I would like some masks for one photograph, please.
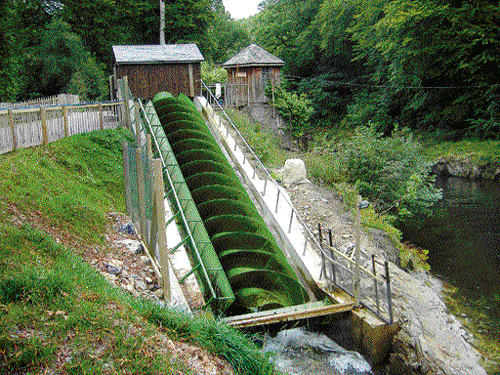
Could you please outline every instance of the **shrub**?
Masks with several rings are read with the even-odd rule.
[[[292,93],[280,88],[275,88],[275,98],[274,105],[285,121],[287,130],[294,138],[301,138],[310,130],[311,126],[310,119],[314,111],[311,102],[305,94],[298,95],[297,93]]]
[[[214,64],[203,62],[201,65],[201,75],[203,80],[206,84],[223,83],[227,83],[227,71],[223,68]]]
[[[357,128],[353,137],[341,144],[339,150],[340,165],[347,181],[357,185],[360,193],[372,201],[375,208],[379,213],[391,213],[399,219],[404,219],[417,214],[430,214],[430,209],[435,202],[441,198],[441,191],[433,186],[434,177],[430,176],[431,164],[426,158],[423,153],[421,144],[413,138],[412,134],[406,131],[395,131],[388,137],[384,137],[375,131],[375,126],[363,126]]]

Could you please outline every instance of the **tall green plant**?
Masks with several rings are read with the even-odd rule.
[[[299,139],[305,135],[311,128],[310,118],[313,113],[312,103],[305,94],[300,94],[289,92],[282,88],[278,88],[274,94],[275,100],[273,104],[285,121],[287,131],[295,138]]]
[[[433,186],[434,177],[430,175],[431,163],[424,157],[422,146],[408,131],[394,131],[390,137],[385,137],[375,131],[376,125],[362,126],[357,128],[353,137],[344,142],[340,145],[338,154],[341,171],[348,182],[356,183],[361,194],[371,200],[377,212],[390,214],[402,221],[416,214],[429,214],[433,204],[441,198],[441,191]]]

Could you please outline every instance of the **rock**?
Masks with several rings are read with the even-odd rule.
[[[402,329],[395,337],[393,343],[393,352],[390,359],[391,365],[391,374],[412,374],[459,375],[463,374],[474,375],[486,375],[485,370],[479,365],[480,355],[466,340],[466,332],[456,318],[450,314],[440,295],[442,288],[442,282],[423,273],[417,274],[409,274],[396,267],[391,267],[393,291],[393,300],[396,315],[404,318]],[[396,298],[400,295],[404,298]]]
[[[143,252],[143,250],[141,242],[137,240],[127,239],[123,240],[122,240],[115,242],[118,244],[123,245],[126,247],[125,251],[129,253],[131,253],[137,255]]]
[[[126,284],[124,287],[124,289],[125,289],[130,292],[136,291],[135,290],[134,286],[130,284]]]
[[[281,178],[282,182],[286,185],[290,185],[306,183],[310,182],[306,177],[306,169],[304,161],[300,159],[288,159],[285,163],[284,167],[277,172]]]
[[[120,227],[118,230],[118,232],[123,233],[128,235],[132,235],[136,234],[136,231],[133,223],[132,222],[128,222],[120,226]]]
[[[141,256],[140,259],[139,263],[140,267],[150,267],[151,265],[151,261],[149,257],[145,256]]]
[[[278,369],[283,370],[288,373],[297,374],[309,373],[310,374],[349,374],[368,375],[372,374],[371,367],[359,353],[346,350],[325,335],[305,331],[302,327],[280,331],[275,338],[266,337],[262,350],[265,354],[270,352],[275,353],[271,358],[276,365]]]
[[[115,267],[120,268],[123,266],[123,261],[121,261],[116,259],[112,259],[110,260],[106,263]]]
[[[105,272],[101,272],[102,275],[110,282],[114,284],[115,280],[116,280],[116,276],[112,274]]]
[[[107,273],[117,276],[115,275],[119,275],[121,273],[122,269],[114,266],[112,265],[107,264],[105,270]]]
[[[443,156],[436,160],[432,168],[433,173],[439,176],[449,176],[471,178],[475,179],[484,178],[497,178],[499,171],[498,163],[489,163],[478,165],[473,162],[471,157],[464,156],[460,157],[450,156]]]
[[[139,279],[137,280],[135,280],[135,288],[139,291],[144,291],[148,289],[146,283],[143,281]]]
[[[163,290],[164,289],[160,288],[153,292],[153,293],[157,298],[162,299],[163,297]]]
[[[121,261],[112,259],[112,260],[109,261],[105,263],[105,271],[113,275],[119,275],[122,271],[123,262]]]

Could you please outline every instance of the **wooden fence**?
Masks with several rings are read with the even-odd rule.
[[[70,94],[59,94],[59,95],[42,98],[21,102],[12,103],[6,102],[0,103],[0,109],[7,109],[29,107],[45,106],[58,105],[72,105],[80,103],[79,96]]]
[[[114,102],[74,105],[67,105],[46,107],[18,108],[0,110],[0,154],[20,149],[47,144],[68,136],[98,130],[116,128],[123,124],[127,115],[123,101]]]

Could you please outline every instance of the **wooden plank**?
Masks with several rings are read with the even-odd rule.
[[[43,145],[48,145],[48,139],[47,124],[46,113],[46,109],[42,107],[41,109],[40,107],[40,114],[42,130],[43,140]]]
[[[11,128],[13,144],[13,148],[12,151],[15,151],[17,148],[17,139],[15,131],[14,122],[14,118],[13,111],[12,109],[8,109],[8,118],[9,124]]]
[[[154,173],[155,187],[154,191],[155,195],[154,203],[156,210],[156,216],[152,219],[156,221],[157,229],[158,251],[160,265],[161,269],[164,297],[165,301],[170,301],[171,295],[169,273],[169,266],[167,242],[165,217],[164,194],[164,186],[162,170],[162,163],[161,159],[153,159],[153,169]]]
[[[124,141],[122,142],[123,158],[123,170],[124,176],[125,192],[126,204],[127,212],[130,217],[133,217],[132,212],[131,196],[130,181],[129,154],[128,147],[128,142]]]
[[[142,160],[142,151],[140,148],[136,148],[136,154],[137,176],[138,187],[139,205],[139,212],[140,234],[142,239],[145,240],[146,238],[146,222],[145,199],[145,195],[144,172],[144,168]]]
[[[99,111],[99,118],[100,130],[104,130],[104,124],[103,111],[103,107],[102,103],[99,103],[99,107],[98,105]]]
[[[193,66],[192,64],[188,64],[188,68],[189,84],[189,95],[190,97],[194,97],[194,79],[193,70]]]
[[[141,144],[141,125],[142,123],[140,115],[139,106],[137,101],[134,101],[135,117],[135,131],[137,146],[140,146]]]
[[[255,313],[234,317],[221,319],[221,320],[231,326],[239,328],[277,323],[298,320],[308,318],[344,313],[352,310],[354,306],[354,302],[349,302],[347,303],[342,303],[325,306],[308,306],[307,304],[281,309],[265,311],[259,313]]]
[[[69,135],[68,118],[67,112],[67,108],[65,105],[63,106],[62,107],[63,121],[64,129],[64,133],[65,137],[68,137]]]

